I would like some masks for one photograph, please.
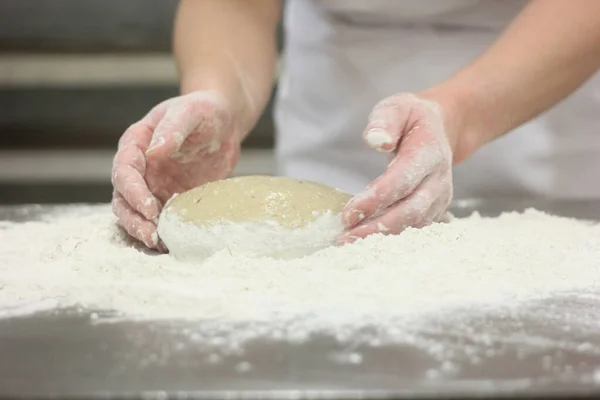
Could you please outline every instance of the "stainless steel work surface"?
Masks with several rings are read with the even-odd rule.
[[[460,325],[452,315],[437,317],[426,331],[415,330],[400,344],[373,346],[361,345],[352,349],[332,336],[317,335],[304,342],[289,342],[257,339],[249,342],[236,353],[223,356],[219,362],[211,361],[212,348],[194,341],[194,334],[202,335],[203,322],[123,322],[95,325],[90,313],[71,310],[0,320],[0,397],[164,397],[219,398],[244,397],[346,397],[497,397],[501,395],[600,395],[600,293],[567,293],[549,300],[539,301],[517,309],[489,310],[484,309],[462,316]],[[519,201],[507,199],[460,201],[452,209],[456,216],[466,216],[476,209],[485,215],[496,215],[502,211],[522,210],[530,206],[559,215],[600,220],[600,202]],[[48,207],[0,207],[0,219],[20,221],[32,220],[52,210]],[[444,377],[432,376],[427,372],[445,365],[445,357],[450,357],[457,366]],[[422,347],[424,343],[432,347],[453,349],[441,357],[434,357]],[[360,362],[353,362],[352,354],[361,354]]]

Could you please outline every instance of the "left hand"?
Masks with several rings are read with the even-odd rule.
[[[338,240],[338,244],[345,244],[374,233],[396,234],[408,227],[423,227],[441,219],[445,213],[453,196],[452,173],[453,150],[444,126],[444,111],[438,103],[420,98],[413,94],[403,93],[382,100],[374,108],[369,117],[369,122],[363,134],[366,143],[375,150],[391,154],[391,160],[387,170],[348,203],[342,213],[343,222],[346,226],[346,231]]]

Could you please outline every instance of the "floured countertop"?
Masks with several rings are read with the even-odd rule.
[[[0,395],[115,395],[153,393],[194,392],[197,398],[209,390],[211,398],[265,389],[281,398],[296,394],[315,395],[319,392],[348,397],[367,390],[367,397],[393,393],[468,393],[486,397],[503,392],[536,393],[559,389],[570,393],[600,389],[600,291],[595,284],[599,277],[591,275],[596,264],[588,262],[600,243],[587,237],[585,229],[576,228],[564,240],[581,246],[582,254],[548,250],[548,276],[539,273],[540,258],[538,253],[524,269],[537,265],[539,269],[521,272],[490,261],[488,266],[502,272],[492,276],[483,265],[456,269],[457,274],[468,274],[463,295],[468,293],[473,302],[462,302],[459,287],[452,283],[452,271],[421,261],[421,268],[429,268],[430,282],[411,269],[397,278],[392,270],[382,270],[387,259],[374,254],[371,261],[355,268],[370,268],[388,280],[404,278],[397,286],[382,281],[380,294],[373,295],[378,282],[359,270],[356,284],[345,273],[338,276],[339,293],[355,296],[338,302],[318,279],[336,277],[334,270],[318,273],[300,263],[287,265],[295,279],[315,279],[311,285],[290,281],[288,302],[276,306],[267,301],[286,294],[272,288],[287,281],[280,276],[270,285],[247,278],[247,294],[230,292],[237,284],[234,276],[207,270],[206,279],[216,277],[213,296],[208,295],[210,282],[198,283],[198,301],[214,302],[198,304],[196,314],[185,301],[173,298],[165,288],[174,289],[164,272],[151,273],[156,261],[149,262],[148,278],[141,277],[139,284],[154,285],[152,296],[131,284],[128,290],[139,290],[139,296],[117,295],[129,278],[125,271],[120,279],[112,275],[112,302],[82,287],[79,295],[73,295],[76,266],[61,270],[68,285],[25,274],[28,265],[18,266],[8,254],[18,254],[18,249],[4,249],[0,261],[0,297],[3,305],[16,297],[15,285],[22,285],[22,302],[0,318]],[[457,203],[452,212],[462,218],[477,208],[483,216],[532,207],[558,215],[592,219],[600,219],[600,202],[572,203],[501,200]],[[124,318],[122,314],[74,307],[57,312],[51,309],[55,304],[69,304],[70,297],[114,305],[127,314],[141,313],[146,319]],[[60,252],[54,250],[52,237],[45,240],[47,258],[38,268],[52,266],[57,254],[76,254],[87,246],[85,241],[58,240]],[[43,207],[0,209],[0,219],[28,221],[56,212]],[[554,245],[564,232],[538,232],[542,224],[513,232]],[[449,243],[446,250],[440,245],[430,248],[430,262],[454,255],[466,258]],[[527,296],[511,287],[511,282],[536,289],[536,296]],[[412,248],[405,242],[405,263],[419,251],[415,235]],[[449,241],[458,230],[436,232],[435,228],[427,232]],[[409,297],[409,290],[430,291],[423,301]],[[503,248],[501,243],[482,252],[481,261]],[[112,260],[105,274],[128,269]],[[273,322],[287,313],[296,313],[294,319],[278,325]],[[262,267],[249,262],[239,268],[247,274]],[[510,254],[499,254],[492,259],[517,264]],[[191,317],[177,321],[164,316],[172,306],[174,315]],[[556,229],[570,229],[569,221],[556,219]],[[435,303],[434,288],[439,287],[436,298],[448,300],[449,307]],[[361,246],[395,246],[395,242],[382,241]],[[528,250],[524,247],[514,253],[524,262]],[[61,298],[35,298],[35,294],[61,294]],[[0,235],[15,225],[0,222]],[[557,290],[547,294],[541,278]],[[387,293],[395,287],[402,288],[405,293]],[[199,314],[210,312],[211,318],[203,321]],[[230,269],[226,255],[219,264]],[[357,255],[371,248],[353,248]],[[559,257],[574,257],[572,265]],[[151,322],[146,318],[154,312],[158,318]],[[405,304],[393,307],[395,297]],[[483,301],[487,290],[492,300]],[[199,281],[202,274],[189,276]],[[92,286],[92,279],[80,281]],[[388,308],[378,311],[377,303]],[[410,310],[409,304],[424,311]],[[500,278],[494,286],[493,276]],[[171,268],[167,261],[161,267]]]

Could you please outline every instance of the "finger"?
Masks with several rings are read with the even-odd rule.
[[[432,207],[430,213],[433,217],[433,221],[439,223],[447,223],[451,222],[454,218],[451,212],[448,211],[452,200],[453,192],[451,182],[450,183],[447,187],[448,189],[445,194],[440,195]],[[451,181],[452,179],[450,175],[449,180]]]
[[[366,190],[353,198],[345,207],[342,213],[343,222],[347,227],[351,227],[366,219],[371,218],[398,201],[410,195],[437,166],[440,158],[436,152],[436,148],[431,146],[424,147],[418,136],[420,132],[415,132],[404,140],[394,160],[389,166],[387,170],[368,186]]]
[[[120,149],[117,153],[113,163],[112,182],[114,187],[124,199],[132,206],[134,210],[141,214],[148,220],[154,220],[158,215],[160,211],[160,204],[158,200],[150,191],[144,178],[146,167],[146,160],[141,148],[134,146],[128,146]]]
[[[164,101],[154,108],[141,120],[130,126],[120,138],[117,152],[113,161],[113,166],[111,176],[112,183],[115,188],[134,208],[138,212],[148,219],[155,219],[160,208],[157,201],[148,190],[144,178],[146,166],[146,161],[144,153],[148,146],[153,133],[153,125],[163,113],[168,101]]]
[[[133,124],[124,132],[119,141],[118,148],[129,146],[135,146],[139,148],[144,152],[147,150],[154,132],[155,128],[165,114],[168,106],[173,100],[169,99],[162,102],[155,107],[139,121]]]
[[[158,124],[155,130],[150,144],[146,154],[153,157],[160,158],[168,158],[179,150],[187,137],[194,129],[193,116],[190,112],[190,105],[175,102],[167,111],[163,119]]]
[[[159,241],[155,224],[145,219],[139,214],[135,212],[122,196],[115,192],[113,195],[112,205],[113,213],[117,216],[119,223],[126,231],[130,235],[143,243],[149,248],[158,248]]]
[[[390,152],[395,150],[404,132],[410,130],[410,124],[416,120],[410,116],[413,109],[420,101],[413,94],[399,94],[385,99],[376,104],[369,116],[369,121],[363,133],[363,137],[368,146],[380,152]]]
[[[143,122],[138,121],[127,128],[119,140],[118,145],[118,149],[122,149],[124,147],[129,147],[134,146],[143,149],[147,148],[150,142],[152,135],[153,131],[150,126]]]
[[[423,186],[410,196],[394,204],[379,215],[374,217],[347,231],[337,240],[338,244],[343,244],[350,243],[359,238],[363,238],[369,235],[378,233],[389,234],[398,234],[408,227],[414,227],[419,228],[431,224],[435,218],[438,206],[437,200],[427,186],[430,186],[431,182],[426,182]]]
[[[161,207],[159,200],[150,192],[145,182],[137,170],[126,165],[121,167],[113,174],[114,184],[119,193],[130,206],[147,220],[154,221],[159,215]]]

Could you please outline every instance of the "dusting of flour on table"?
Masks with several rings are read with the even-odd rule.
[[[452,309],[475,309],[529,301],[565,291],[598,289],[600,281],[600,225],[549,215],[533,210],[522,213],[508,213],[496,218],[483,218],[478,215],[417,229],[409,229],[397,236],[374,235],[343,247],[329,247],[306,257],[288,260],[234,256],[223,250],[202,263],[178,261],[168,255],[148,254],[133,246],[116,227],[109,205],[71,208],[67,213],[55,214],[37,222],[0,224],[0,317],[29,312],[42,308],[79,306],[91,310],[114,310],[124,319],[198,319],[225,322],[261,322],[276,327],[292,321],[303,326],[304,332],[377,322],[385,327],[386,321],[404,320],[442,313]]]

